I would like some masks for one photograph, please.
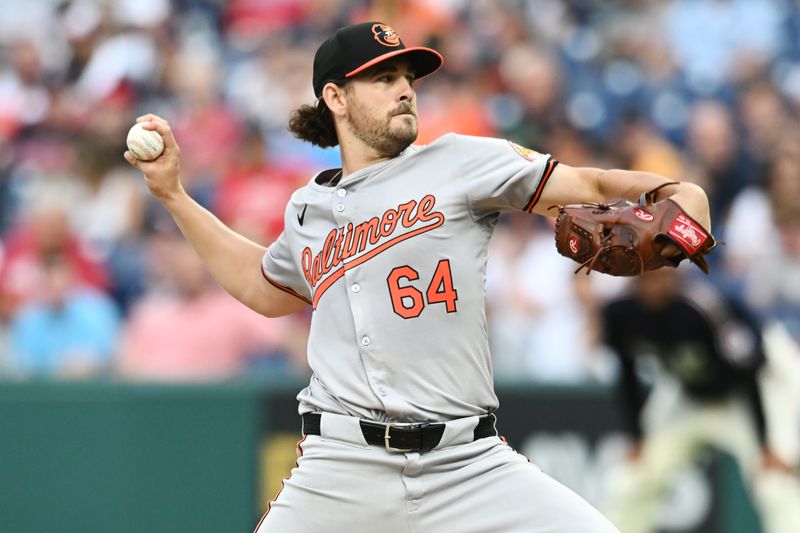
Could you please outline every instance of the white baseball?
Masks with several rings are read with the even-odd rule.
[[[156,130],[147,130],[143,128],[142,123],[137,123],[128,132],[126,143],[129,150],[137,159],[144,161],[150,161],[155,159],[163,152],[164,146],[164,142],[162,137]]]

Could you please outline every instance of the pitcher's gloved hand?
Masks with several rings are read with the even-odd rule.
[[[656,203],[652,202],[657,188],[642,195],[639,202],[621,200],[608,204],[581,204],[557,206],[559,212],[556,222],[555,239],[558,252],[580,263],[576,273],[586,266],[587,273],[593,270],[617,276],[632,276],[666,266],[675,267],[684,259],[688,258],[707,274],[708,266],[704,256],[716,246],[717,242],[700,224],[686,214],[679,204],[668,198]]]

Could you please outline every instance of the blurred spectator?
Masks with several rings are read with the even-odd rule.
[[[51,99],[38,49],[31,40],[21,40],[12,44],[8,53],[10,59],[4,69],[0,63],[0,139],[10,135],[22,128],[40,123],[46,119],[51,103]]]
[[[704,100],[695,104],[690,111],[690,118],[687,130],[687,155],[694,172],[705,175],[705,180],[702,184],[708,194],[712,212],[716,221],[722,221],[727,214],[728,207],[735,196],[746,186],[755,181],[750,164],[741,152],[732,111],[721,102],[714,100]]]
[[[103,265],[91,257],[81,245],[78,239],[71,231],[69,221],[70,188],[58,186],[52,183],[37,190],[25,212],[26,218],[6,235],[4,255],[0,269],[0,316],[7,319],[22,305],[35,296],[47,277],[47,266],[44,259],[58,253],[70,266],[76,279],[81,283],[102,291],[108,288],[108,277]]]
[[[743,87],[738,102],[737,110],[742,122],[744,139],[742,145],[749,159],[753,161],[759,180],[768,170],[769,163],[775,156],[785,131],[792,127],[788,106],[775,87],[763,80],[759,80]]]
[[[141,230],[142,219],[145,199],[143,182],[137,174],[119,163],[119,147],[115,144],[111,145],[98,138],[83,138],[77,144],[75,171],[78,181],[76,202],[82,207],[70,211],[71,225],[87,250],[91,250],[93,256],[105,261],[120,240]]]
[[[493,101],[495,120],[504,135],[517,139],[523,145],[535,147],[540,150],[552,151],[548,143],[553,130],[565,123],[564,110],[562,73],[553,54],[540,50],[530,44],[518,43],[505,49],[498,65],[500,78],[510,94],[498,94]]]
[[[800,342],[800,206],[795,205],[783,211],[776,213],[776,225],[781,241],[781,245],[774,255],[755,265],[752,271],[747,288],[750,301],[768,318],[782,322],[794,339]]]
[[[311,87],[311,64],[307,58],[312,57],[319,42],[313,39],[296,40],[285,34],[272,35],[252,53],[230,64],[230,73],[224,81],[224,93],[231,106],[240,116],[260,126],[270,147],[272,164],[308,176],[321,169],[337,164],[337,150],[323,150],[305,143],[298,142],[288,131],[286,127],[289,112],[314,98]]]
[[[95,289],[81,284],[76,277],[68,257],[63,256],[60,251],[48,252],[41,258],[42,278],[37,288],[37,294],[23,304],[13,317],[10,326],[11,360],[11,373],[27,377],[85,378],[103,375],[109,368],[116,350],[120,319],[117,309],[108,297]]]
[[[683,167],[684,163],[680,153],[657,129],[644,118],[640,116],[629,116],[622,122],[616,135],[617,141],[617,151],[622,160],[620,166],[634,170],[644,171],[667,176],[678,177],[684,174]]]
[[[109,291],[125,315],[131,305],[144,292],[143,237],[146,200],[144,183],[139,175],[119,163],[119,149],[117,145],[89,136],[83,136],[76,143],[75,175],[78,181],[76,203],[81,208],[70,210],[71,224],[84,249],[105,265],[109,276]]]
[[[178,105],[170,117],[174,134],[180,141],[184,164],[182,170],[186,185],[202,205],[209,205],[212,201],[214,190],[224,170],[233,160],[233,155],[242,137],[242,124],[234,112],[221,101],[218,90],[217,59],[211,56],[186,55],[181,57],[170,74],[170,83],[176,95]]]
[[[189,244],[175,236],[159,236],[153,243],[152,253],[156,256],[164,285],[155,287],[135,305],[123,332],[119,373],[123,378],[139,380],[188,381],[210,381],[230,379],[243,374],[248,368],[266,368],[274,373],[289,375],[304,371],[304,336],[296,326],[297,316],[268,320],[243,306],[213,283],[203,264]]]
[[[294,43],[286,35],[273,35],[259,46],[254,52],[231,64],[230,73],[224,81],[224,92],[236,110],[249,120],[256,122],[267,131],[286,131],[286,120],[291,110],[314,97],[308,85],[311,78],[311,70],[307,57],[313,56],[315,48],[307,43]]]
[[[726,244],[721,251],[725,261],[725,274],[740,287],[737,292],[742,293],[759,309],[769,314],[769,302],[776,303],[775,299],[759,293],[763,290],[769,293],[768,284],[777,284],[783,279],[792,280],[790,262],[786,263],[780,258],[793,256],[790,236],[787,241],[778,225],[778,219],[782,219],[791,225],[792,212],[796,211],[800,190],[800,132],[792,128],[781,131],[782,137],[770,148],[771,154],[761,183],[754,184],[744,189],[734,198],[724,223]],[[770,272],[772,276],[769,280],[757,281],[758,277]],[[768,266],[775,261],[785,269],[775,270]]]
[[[276,239],[283,229],[284,210],[292,192],[307,180],[308,176],[276,167],[271,163],[264,137],[256,127],[252,127],[247,130],[234,158],[234,163],[230,165],[220,181],[215,197],[214,212],[231,228],[256,242],[267,244]]]
[[[574,276],[574,264],[557,254],[553,244],[552,225],[538,220],[527,220],[524,214],[508,218],[509,222],[499,227],[494,236],[490,251],[491,260],[487,274],[489,325],[493,334],[492,349],[495,373],[499,378],[514,379],[523,378],[558,384],[577,383],[594,379],[601,373],[602,361],[594,361],[592,348],[596,337],[593,319],[593,297],[588,276]]]

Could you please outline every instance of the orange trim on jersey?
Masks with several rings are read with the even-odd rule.
[[[360,265],[398,243],[439,227],[444,223],[444,216],[439,213],[434,213],[437,217],[438,221],[434,223],[400,235],[386,242],[357,258],[347,262],[344,262],[343,266],[334,271],[320,283],[313,295],[313,308],[316,309],[319,300],[326,290],[336,281],[344,275],[345,271]]]
[[[267,502],[267,508],[265,513],[260,520],[255,528],[253,533],[257,533],[262,524],[266,518],[271,508],[271,504],[278,498],[285,486],[285,482],[291,478],[292,473],[291,471],[288,477],[282,479],[280,488],[276,495],[272,499]],[[299,458],[303,456],[303,451],[301,446],[308,435],[304,435],[296,444],[297,459],[295,463],[295,467],[299,467]]]
[[[560,161],[550,158],[540,181],[528,202],[523,209],[525,211],[530,213],[537,203],[548,180],[556,166],[557,166]]]
[[[268,276],[264,270],[263,264],[261,270],[263,276],[270,284],[276,288],[288,293],[300,299],[309,304],[313,303],[309,299],[293,290],[290,288],[277,283]]]

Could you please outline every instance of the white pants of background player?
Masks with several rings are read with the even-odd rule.
[[[380,447],[366,444],[356,418],[322,414],[321,436],[307,436],[298,446],[298,464],[256,529],[257,533],[567,533],[612,533],[617,531],[602,515],[573,492],[554,481],[497,437],[488,437],[471,442],[477,416],[449,423],[438,447],[426,453],[391,453]]]
[[[674,476],[694,459],[703,446],[712,446],[730,454],[737,462],[759,509],[765,533],[800,533],[800,486],[793,476],[781,472],[760,470],[761,451],[749,406],[741,397],[718,402],[701,403],[693,401],[684,396],[676,383],[664,378],[654,389],[648,402],[648,417],[641,456],[637,462],[629,464],[614,476],[615,482],[610,488],[608,517],[624,533],[649,533],[653,531],[660,503]]]

